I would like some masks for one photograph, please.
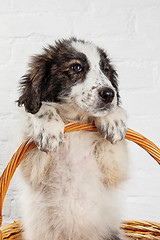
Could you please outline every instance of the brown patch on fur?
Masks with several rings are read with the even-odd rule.
[[[112,172],[111,169],[108,169],[105,162],[102,162],[102,159],[100,157],[102,149],[101,150],[102,141],[106,141],[103,139],[100,141],[98,141],[95,143],[94,154],[96,158],[97,163],[102,174],[101,180],[105,187],[114,186],[118,185],[118,184],[120,180],[116,172],[116,170],[112,169]],[[113,154],[113,151],[109,149],[110,154]]]
[[[28,73],[22,78],[21,85],[21,91],[22,93],[18,101],[18,106],[24,105],[26,110],[27,111],[33,114],[37,113],[41,106],[42,101],[49,102],[65,102],[65,98],[70,92],[71,88],[76,81],[80,82],[85,80],[86,73],[89,69],[89,65],[86,56],[82,53],[78,52],[73,48],[71,46],[72,41],[77,41],[74,39],[69,40],[65,40],[56,42],[56,45],[45,48],[43,53],[32,58],[32,62],[30,63],[30,67]],[[83,66],[83,71],[76,74],[70,66],[77,63]]]
[[[94,86],[93,85],[92,90],[96,89],[96,86]]]
[[[49,111],[47,112],[45,112],[45,113],[38,116],[38,118],[45,118],[49,121],[51,121],[54,115],[53,112]],[[57,119],[57,121],[58,121],[58,120]]]

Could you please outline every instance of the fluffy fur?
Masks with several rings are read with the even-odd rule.
[[[68,40],[59,41],[53,46],[46,48],[42,54],[33,57],[28,73],[23,78],[21,82],[21,95],[18,101],[19,106],[24,106],[25,123],[24,130],[24,138],[32,138],[35,142],[37,146],[27,154],[20,167],[22,177],[24,181],[23,191],[24,223],[25,232],[24,236],[26,240],[47,240],[51,239],[58,240],[121,240],[125,239],[119,228],[120,221],[118,201],[117,200],[117,188],[121,182],[126,179],[127,167],[127,157],[125,141],[123,139],[126,132],[126,116],[125,112],[120,105],[120,99],[117,80],[117,74],[110,62],[109,58],[105,52],[91,43],[72,38]],[[69,121],[76,122],[83,122],[90,121],[96,124],[98,132],[90,132],[86,131],[74,132],[64,134],[64,123]]]

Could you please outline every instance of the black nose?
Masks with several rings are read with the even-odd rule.
[[[99,95],[103,101],[103,102],[107,103],[111,103],[115,95],[114,91],[110,88],[104,87],[106,88],[103,88],[99,91]]]

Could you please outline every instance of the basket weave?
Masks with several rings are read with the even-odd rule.
[[[35,147],[35,143],[30,139],[22,143],[18,149],[14,154],[9,162],[2,175],[0,179],[0,226],[2,222],[2,209],[4,198],[8,189],[9,184],[16,169],[17,168],[27,152]],[[131,221],[129,220],[122,223],[121,227],[125,232],[128,237],[132,239],[137,239],[146,240],[144,239],[160,240],[160,224],[152,222],[142,221]],[[129,140],[134,142],[144,149],[160,164],[160,149],[152,142],[146,138],[142,135],[128,128],[125,138]],[[22,227],[19,221],[13,223],[6,226],[0,228],[0,240],[9,239],[22,239],[21,236]],[[93,131],[97,131],[95,125],[88,123],[78,124],[80,123],[65,123],[65,132],[78,131],[82,130]]]

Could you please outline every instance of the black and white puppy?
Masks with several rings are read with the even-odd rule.
[[[22,176],[24,180],[24,196],[23,200],[24,212],[24,226],[25,232],[24,236],[26,240],[120,240],[125,239],[119,228],[120,224],[119,208],[117,200],[117,188],[122,181],[126,179],[127,171],[127,153],[124,138],[126,131],[126,115],[124,110],[120,106],[120,99],[117,81],[117,74],[110,62],[106,53],[100,48],[89,42],[84,41],[71,38],[72,39],[55,42],[55,46],[50,46],[44,49],[43,53],[34,57],[30,65],[29,71],[23,78],[21,82],[21,95],[18,101],[19,106],[23,105],[25,110],[24,112],[26,121],[24,129],[24,138],[32,138],[35,142],[37,146],[27,154],[20,167]],[[78,132],[64,133],[64,122],[87,122],[85,121],[94,122],[99,132],[80,131]]]

